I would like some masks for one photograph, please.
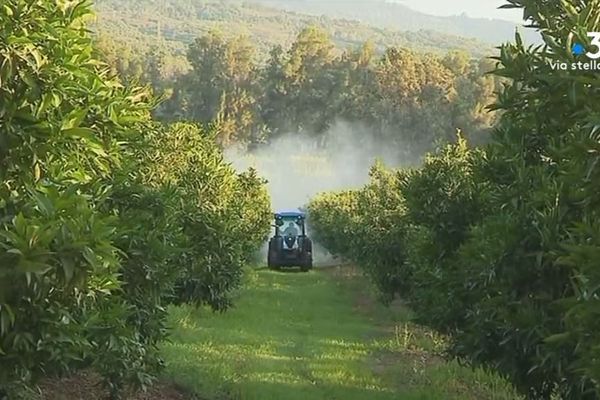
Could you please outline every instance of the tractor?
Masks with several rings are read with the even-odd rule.
[[[268,268],[277,270],[283,267],[300,267],[303,272],[309,271],[313,267],[312,252],[312,243],[306,234],[305,215],[303,212],[295,211],[288,211],[284,212],[279,212],[274,214],[274,224],[275,232],[273,237],[269,240],[268,251]]]

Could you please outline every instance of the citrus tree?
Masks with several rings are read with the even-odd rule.
[[[0,395],[16,398],[21,388],[34,384],[38,378],[89,367],[103,374],[113,398],[121,396],[123,386],[145,387],[150,384],[162,364],[156,346],[166,335],[165,308],[169,303],[183,301],[221,308],[228,303],[227,293],[239,282],[240,267],[268,229],[268,200],[262,183],[253,171],[237,174],[223,160],[210,134],[182,124],[166,128],[152,121],[150,113],[155,104],[144,88],[124,87],[97,58],[84,22],[90,14],[89,2],[8,0],[0,6]],[[180,286],[191,279],[199,289],[182,296]],[[164,174],[171,165],[174,169],[170,176]]]

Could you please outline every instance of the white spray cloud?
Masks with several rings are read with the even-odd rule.
[[[273,211],[295,209],[305,206],[319,192],[335,191],[359,188],[368,182],[369,169],[378,158],[390,167],[400,167],[418,163],[419,156],[400,156],[402,150],[397,144],[393,145],[376,140],[367,125],[337,121],[325,134],[317,135],[290,133],[273,140],[269,145],[262,146],[250,153],[234,148],[225,149],[225,157],[237,170],[245,170],[250,167],[255,168],[260,176],[267,180]],[[329,254],[323,249],[315,252],[315,264],[323,266],[333,263]]]
[[[298,208],[308,203],[312,197],[321,192],[358,188],[368,183],[368,173],[375,160],[380,158],[387,166],[396,167],[412,163],[415,160],[399,160],[398,149],[375,140],[367,126],[338,121],[325,134],[317,136],[306,134],[289,133],[278,138],[268,145],[249,153],[230,148],[225,151],[225,157],[236,169],[243,170],[252,167],[258,171],[259,175],[268,180],[268,189],[271,196],[273,209],[277,210]]]

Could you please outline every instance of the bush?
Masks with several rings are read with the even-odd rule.
[[[2,368],[0,372],[0,387],[9,388],[19,382],[28,382],[48,371],[63,372],[105,355],[96,351],[107,345],[108,336],[93,334],[106,328],[94,316],[94,309],[105,307],[118,314],[126,313],[126,305],[120,297],[121,250],[115,246],[118,216],[105,210],[106,203],[114,191],[115,167],[122,163],[130,146],[135,146],[133,127],[148,117],[149,105],[141,91],[119,87],[116,81],[105,79],[93,63],[90,41],[81,21],[89,9],[84,3],[61,6],[51,2],[30,2],[14,0],[4,4],[0,12],[0,80],[1,149],[0,154],[0,263],[3,284],[0,293],[0,343]],[[117,328],[113,334],[121,336]],[[138,343],[132,343],[131,352]]]
[[[465,307],[469,306],[454,290],[462,291],[465,282],[463,278],[468,279],[455,264],[455,254],[468,235],[471,225],[480,219],[487,210],[487,184],[480,179],[479,167],[486,159],[484,151],[469,149],[465,140],[459,136],[457,142],[439,149],[437,153],[427,156],[421,168],[415,171],[403,181],[400,189],[405,199],[407,210],[407,218],[410,223],[405,243],[408,254],[405,268],[410,270],[411,290],[406,296],[417,313],[419,321],[430,325],[443,332],[450,332],[458,327],[464,317]]]
[[[188,302],[199,304],[206,303],[218,310],[225,310],[230,304],[227,294],[239,284],[243,266],[263,243],[269,233],[271,218],[270,202],[263,180],[259,178],[253,170],[239,174],[223,160],[223,155],[210,134],[193,125],[179,123],[172,126],[169,131],[153,138],[154,150],[148,170],[149,179],[154,182],[176,188],[179,203],[178,207],[179,225],[185,239],[180,244],[182,252],[177,261],[181,272],[177,279],[173,301],[177,303]]]
[[[381,289],[382,300],[390,302],[396,294],[404,289],[407,281],[406,273],[403,267],[405,256],[404,244],[405,232],[405,217],[406,211],[399,187],[404,174],[387,171],[382,165],[376,164],[370,172],[371,183],[361,190],[344,192],[336,194],[323,194],[311,201],[308,208],[309,214],[309,223],[315,233],[315,239],[333,252],[358,263],[365,268],[375,284]]]

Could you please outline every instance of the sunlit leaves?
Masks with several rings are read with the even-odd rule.
[[[175,293],[177,302],[206,303],[217,309],[225,309],[230,305],[229,292],[239,284],[244,263],[252,257],[254,251],[264,240],[269,227],[271,216],[268,197],[262,180],[252,171],[238,175],[224,160],[223,156],[212,138],[193,125],[174,124],[169,131],[153,137],[154,151],[150,156],[147,175],[150,184],[160,184],[175,188],[179,196],[177,204],[178,225],[183,235],[183,252],[177,260],[181,271]]]
[[[90,337],[88,311],[103,302],[114,302],[130,309],[118,295],[121,285],[119,271],[123,254],[114,245],[117,221],[106,201],[114,192],[110,189],[119,173],[113,167],[124,165],[125,151],[137,144],[124,141],[132,127],[113,122],[105,112],[109,104],[117,108],[123,117],[148,115],[150,106],[132,97],[130,92],[102,79],[91,57],[91,41],[78,20],[89,12],[89,2],[34,2],[15,0],[4,3],[0,11],[0,168],[0,276],[0,325],[1,363],[12,367],[0,370],[0,392],[12,389],[21,379],[28,381],[50,371],[59,372],[88,357],[99,361],[103,354],[89,351],[103,340]],[[122,348],[121,355],[127,354],[127,348]],[[123,363],[133,362],[123,357]]]
[[[406,255],[405,241],[407,230],[407,222],[405,200],[399,189],[406,174],[387,170],[380,163],[371,168],[371,182],[361,190],[357,190],[323,194],[313,199],[309,205],[309,225],[315,234],[315,238],[332,252],[361,265],[381,291],[383,300],[390,301],[399,293],[403,293],[408,283],[405,265]]]

